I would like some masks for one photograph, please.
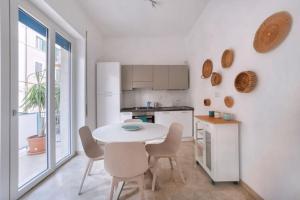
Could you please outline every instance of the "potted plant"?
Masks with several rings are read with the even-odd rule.
[[[26,113],[30,110],[36,110],[37,108],[38,114],[38,121],[40,124],[39,128],[38,133],[27,138],[28,144],[28,154],[31,155],[41,154],[45,152],[45,116],[42,116],[45,110],[46,98],[46,91],[47,93],[46,86],[45,77],[46,73],[45,71],[41,71],[30,75],[28,76],[35,75],[36,83],[31,86],[26,93],[24,97],[23,102],[21,106],[24,110]]]

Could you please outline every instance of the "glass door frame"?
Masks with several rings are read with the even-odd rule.
[[[74,74],[73,65],[75,56],[74,55],[74,45],[75,43],[73,38],[48,18],[38,9],[28,1],[22,1],[22,5],[18,5],[14,0],[10,7],[10,14],[11,20],[10,24],[11,38],[11,55],[15,55],[11,59],[11,74],[11,108],[13,111],[10,122],[10,199],[16,199],[20,197],[48,176],[56,170],[56,169],[69,160],[75,155],[75,134],[73,126],[73,123],[75,119],[72,112],[74,107],[73,89],[74,81]],[[47,63],[47,77],[48,81],[47,98],[47,115],[48,119],[47,122],[48,126],[47,141],[47,158],[48,169],[40,174],[20,188],[18,186],[19,155],[18,150],[18,115],[15,113],[18,109],[18,9],[20,8],[25,11],[41,23],[48,28]],[[58,163],[56,163],[56,153],[55,114],[55,47],[55,35],[56,31],[70,42],[72,46],[70,57],[71,62],[70,65],[70,121],[70,142],[71,148],[70,155],[66,157]]]

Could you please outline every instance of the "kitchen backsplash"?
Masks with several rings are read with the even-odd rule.
[[[149,101],[153,102],[157,102],[162,106],[191,106],[191,104],[188,90],[173,90],[175,91],[169,90],[146,90],[142,89],[144,90],[123,91],[122,96],[122,100],[121,104],[123,108],[126,107],[146,106],[146,102]]]

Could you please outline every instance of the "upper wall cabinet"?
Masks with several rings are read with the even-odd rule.
[[[138,81],[147,82],[152,82],[153,77],[152,74],[152,66],[148,66],[142,65],[144,66],[133,66],[133,82],[140,82]]]
[[[169,67],[167,66],[154,66],[153,69],[153,89],[156,90],[165,90],[169,89]]]
[[[153,70],[152,66],[147,66],[143,65],[141,66],[133,66],[133,88],[147,88],[152,89],[153,74]]]
[[[172,90],[181,90],[188,89],[189,87],[189,71],[187,66],[170,66],[169,69],[169,89]]]
[[[125,65],[127,66],[122,66],[122,90],[124,91],[128,90],[132,90],[133,88],[133,83],[132,85],[133,81],[132,82],[133,78],[133,66],[129,66]]]
[[[164,65],[160,66],[156,65],[157,66],[150,66],[142,65],[138,66],[137,65],[133,66],[122,66],[122,91],[137,89],[143,89],[166,90],[184,90],[189,88],[189,70],[187,66],[171,66]]]

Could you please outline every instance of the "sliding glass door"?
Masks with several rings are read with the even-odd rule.
[[[18,169],[18,186],[21,187],[28,182],[40,174],[48,169],[47,143],[48,139],[48,114],[47,116],[48,106],[48,95],[47,91],[48,87],[48,28],[43,25],[24,11],[20,9],[19,12],[18,34],[19,38],[18,43],[19,56],[18,73],[18,155]]]
[[[73,141],[71,124],[72,86],[71,82],[72,78],[72,39],[61,29],[54,23],[48,19],[39,11],[35,8],[31,8],[27,2],[26,9],[20,8],[18,11],[17,34],[18,40],[15,45],[18,52],[18,65],[12,69],[11,78],[12,83],[11,92],[12,105],[13,109],[13,114],[11,120],[11,172],[10,176],[11,182],[11,198],[16,199],[57,169],[61,165],[74,155]]]
[[[70,123],[70,87],[70,75],[69,77],[70,72],[71,60],[71,43],[57,32],[55,35],[55,95],[55,121],[56,143],[56,162],[59,162],[70,154],[71,146]]]

